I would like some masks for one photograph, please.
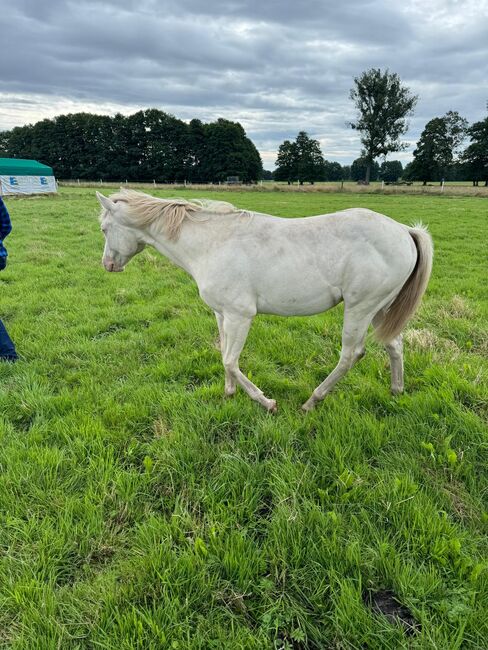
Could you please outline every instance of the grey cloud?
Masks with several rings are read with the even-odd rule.
[[[357,135],[346,129],[345,122],[354,117],[354,108],[348,97],[354,77],[370,66],[393,69],[420,99],[407,139],[415,142],[428,119],[455,109],[472,121],[483,116],[487,97],[485,84],[488,56],[488,21],[480,19],[488,8],[486,0],[475,5],[469,0],[462,8],[452,3],[433,2],[428,15],[419,0],[408,0],[400,6],[382,0],[338,2],[275,0],[262,1],[220,0],[212,2],[197,0],[108,0],[93,2],[19,0],[11,6],[9,26],[3,29],[0,54],[3,63],[0,78],[0,128],[10,128],[23,112],[31,117],[37,101],[42,118],[49,114],[49,104],[77,106],[104,104],[105,110],[156,106],[183,118],[214,119],[221,116],[240,120],[261,151],[275,151],[284,138],[294,138],[299,129],[305,129],[344,162],[358,156],[360,146]]]

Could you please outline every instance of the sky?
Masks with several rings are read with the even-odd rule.
[[[405,139],[409,149],[389,158],[408,161],[426,121],[454,109],[471,122],[485,118],[488,98],[488,0],[405,0],[396,3],[391,0],[141,0],[72,1],[60,0],[0,0],[2,23],[0,37],[0,131],[64,113],[83,111],[107,114],[130,114],[142,108],[155,107],[188,121],[195,117],[207,122],[222,117],[240,122],[259,150],[266,169],[273,169],[278,147],[286,139],[294,139],[301,129],[319,141],[325,158],[348,164],[360,155],[359,134],[346,126],[357,115],[349,94],[356,76],[373,67],[394,71],[419,99]]]

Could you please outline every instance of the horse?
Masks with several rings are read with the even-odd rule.
[[[402,393],[404,387],[402,330],[419,305],[430,278],[433,256],[432,239],[426,227],[420,224],[409,227],[368,209],[352,208],[329,214],[300,218],[284,218],[239,209],[229,203],[218,201],[156,198],[141,192],[123,189],[109,197],[96,193],[101,206],[100,222],[105,241],[102,263],[108,272],[121,272],[132,257],[149,245],[190,274],[197,284],[200,297],[215,312],[225,376],[225,396],[234,395],[237,384],[253,399],[273,414],[277,409],[276,401],[267,397],[239,368],[239,358],[253,320],[257,313],[285,316],[306,316],[324,312],[344,301],[344,314],[340,358],[335,368],[316,388],[302,407],[305,412],[313,409],[365,353],[365,341],[368,328],[372,324],[377,338],[386,348],[390,358],[392,394]]]

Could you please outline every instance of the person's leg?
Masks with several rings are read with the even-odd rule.
[[[15,347],[7,332],[4,325],[0,319],[0,360],[4,360],[13,361],[17,359],[17,355]]]

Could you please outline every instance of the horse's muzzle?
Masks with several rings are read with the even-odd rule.
[[[117,267],[114,262],[110,260],[111,261],[104,261],[102,262],[104,267],[106,271],[111,272],[122,272],[124,269],[124,267]]]

